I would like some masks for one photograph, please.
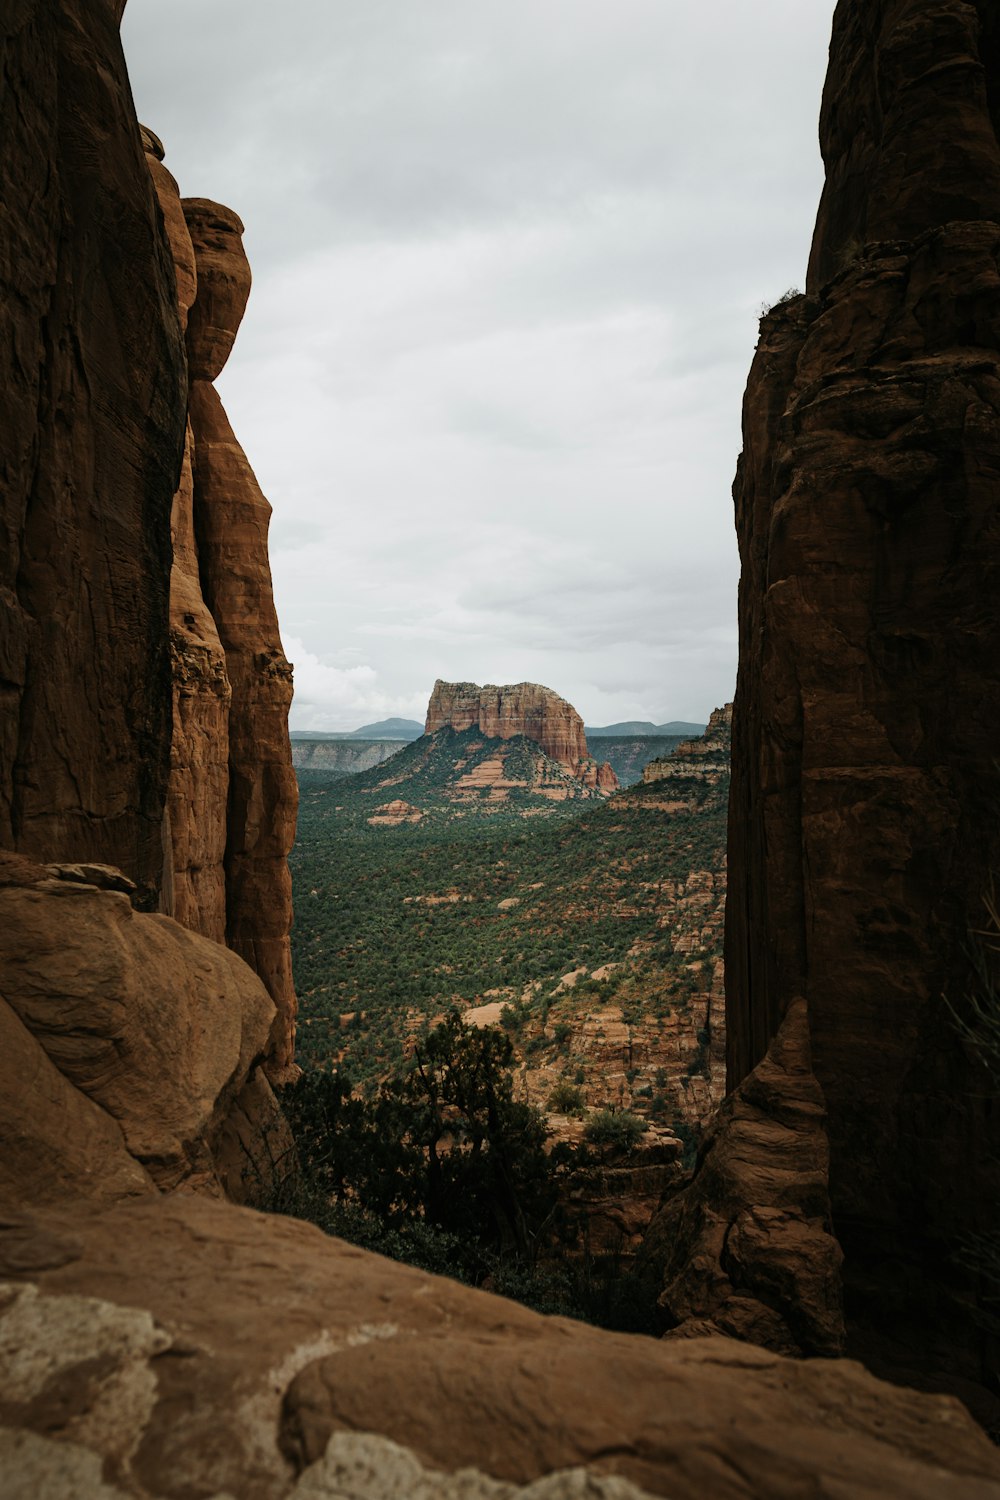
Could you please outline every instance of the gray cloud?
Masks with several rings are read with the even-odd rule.
[[[436,677],[544,681],[575,701],[587,719],[702,717],[733,692],[737,563],[729,491],[739,445],[740,403],[760,306],[802,280],[821,177],[815,129],[833,0],[732,0],[710,8],[691,0],[450,0],[286,0],[279,13],[259,0],[130,0],[122,30],[140,116],[161,134],[183,192],[228,201],[244,217],[255,282],[249,312],[220,389],[274,509],[272,544],[278,614],[299,658],[297,723],[346,728],[385,712],[416,713]]]

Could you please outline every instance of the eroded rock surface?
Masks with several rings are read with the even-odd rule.
[[[269,1120],[278,1153],[285,1144],[274,1100],[250,1076],[267,1043],[275,1007],[257,977],[231,952],[161,916],[134,912],[127,895],[71,880],[58,879],[0,852],[0,1016],[4,1134],[0,1184],[9,1200],[38,1201],[69,1195],[105,1202],[127,1194],[184,1185],[245,1195],[241,1176],[266,1150],[260,1133]],[[252,1121],[229,1120],[235,1109],[246,1111],[254,1088]]]
[[[833,1222],[845,1252],[848,1320],[858,1340],[880,1336],[886,1360],[902,1368],[993,1378],[997,1346],[977,1301],[992,1283],[961,1270],[961,1242],[972,1234],[1000,1235],[995,1084],[959,1040],[948,1005],[966,1006],[984,899],[1000,867],[996,727],[1000,720],[1000,627],[994,601],[1000,558],[996,500],[1000,460],[1000,171],[1000,26],[995,5],[957,0],[840,0],[820,130],[828,174],[805,295],[778,305],[764,321],[744,406],[744,448],[734,492],[742,562],[740,674],[735,709],[726,967],[731,1085],[759,1062],[794,996],[807,999],[813,1066],[827,1104]]]
[[[198,291],[189,314],[191,506],[183,486],[178,498],[177,523],[180,556],[175,587],[175,685],[179,720],[189,752],[175,754],[170,823],[179,867],[190,872],[175,895],[185,915],[217,930],[220,833],[224,833],[225,941],[261,976],[277,1007],[266,1066],[274,1082],[294,1077],[295,1000],[289,944],[292,907],[287,857],[294,835],[297,794],[287,728],[292,689],[291,669],[283,653],[273,601],[266,539],[271,511],[211,383],[225,364],[242,318],[250,286],[250,271],[242,246],[242,223],[232,211],[203,199],[185,199],[182,210],[193,245]],[[226,725],[228,766],[225,776],[219,751],[223,720]],[[222,829],[216,811],[226,809]],[[224,780],[229,800],[220,801]]]
[[[144,1198],[101,1213],[32,1212],[0,1226],[0,1398],[7,1427],[22,1429],[16,1445],[4,1434],[5,1479],[45,1462],[83,1471],[88,1452],[104,1462],[90,1473],[114,1493],[159,1497],[196,1493],[264,1500],[332,1494],[372,1500],[387,1493],[379,1467],[420,1480],[422,1470],[449,1476],[467,1470],[517,1488],[569,1469],[587,1469],[590,1487],[562,1489],[550,1478],[555,1496],[621,1497],[600,1485],[613,1477],[670,1500],[803,1500],[823,1493],[863,1500],[992,1500],[1000,1494],[1000,1459],[956,1401],[887,1387],[848,1361],[791,1361],[720,1337],[670,1343],[607,1333],[563,1319],[542,1318],[516,1305],[366,1254],[304,1225],[190,1195]],[[354,1464],[354,1488],[324,1489],[329,1477]]]
[[[475,727],[489,739],[508,739],[521,734],[539,744],[547,757],[565,766],[587,786],[610,793],[618,786],[617,778],[608,763],[599,764],[588,751],[582,718],[568,702],[546,687],[530,683],[502,686],[467,683],[447,683],[439,679],[435,684],[428,707],[425,730],[428,736],[447,726],[459,732]]]
[[[193,433],[187,422],[182,469],[171,512],[170,647],[173,692],[170,773],[165,836],[170,845],[161,908],[184,925],[221,943],[226,941],[226,881],[224,861],[227,841],[229,774],[229,719],[231,692],[224,652],[214,620],[203,596],[194,520]],[[174,263],[181,326],[186,328],[198,287],[195,254],[176,181],[163,163],[163,143],[145,126],[142,131],[147,163],[155,186]]]
[[[792,1006],[766,1058],[723,1103],[702,1144],[694,1183],[670,1200],[650,1226],[640,1257],[664,1287],[658,1301],[674,1338],[720,1331],[787,1354],[836,1354],[845,1341],[840,1287],[841,1251],[831,1233],[824,1100],[811,1070],[806,1006],[800,1000]]]

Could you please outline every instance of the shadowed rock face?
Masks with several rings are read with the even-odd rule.
[[[0,588],[0,842],[41,858],[94,859],[120,866],[138,884],[141,903],[155,905],[162,866],[161,830],[171,736],[167,596],[170,566],[169,513],[183,446],[185,376],[172,273],[140,147],[113,6],[68,0],[6,6],[0,32],[5,86],[0,97],[0,201],[12,206],[0,242]]]
[[[996,733],[1000,718],[1000,630],[995,602],[1000,566],[1000,147],[997,140],[1000,23],[994,6],[951,0],[841,0],[821,121],[827,177],[805,294],[765,317],[744,405],[744,447],[734,492],[743,571],[740,598],[741,662],[735,710],[726,968],[731,1086],[760,1060],[795,995],[807,999],[813,1066],[828,1109],[833,1227],[845,1250],[848,1328],[860,1349],[879,1331],[880,1350],[900,1366],[976,1377],[997,1364],[974,1304],[983,1287],[955,1266],[962,1235],[999,1232],[996,1124],[989,1121],[990,1080],[955,1034],[947,1002],[963,1009],[973,985],[971,954],[1000,858]]]
[[[804,1002],[794,1001],[766,1057],[723,1104],[702,1145],[696,1180],[668,1202],[651,1224],[640,1254],[663,1288],[658,1302],[673,1337],[696,1337],[720,1331],[787,1354],[835,1354],[843,1351],[844,1333],[840,1285],[841,1251],[829,1232],[828,1159],[824,1102],[810,1065],[808,1024]]]
[[[447,683],[439,679],[435,684],[428,707],[425,734],[432,734],[447,726],[460,732],[474,726],[487,737],[505,739],[522,734],[539,744],[546,755],[564,765],[586,785],[610,792],[618,786],[617,778],[609,764],[599,764],[591,756],[587,745],[582,718],[570,704],[548,688],[532,683],[502,686],[467,683]]]
[[[273,601],[267,546],[270,510],[211,382],[223,367],[239,328],[250,287],[250,272],[242,246],[242,223],[232,211],[204,199],[182,201],[197,267],[197,294],[188,319],[194,537],[201,591],[223,652],[231,697],[228,704],[228,794],[225,857],[225,941],[261,976],[277,1008],[269,1049],[268,1070],[275,1082],[292,1076],[296,1003],[292,980],[289,936],[292,918],[291,883],[286,859],[294,837],[297,794],[287,727],[292,691],[292,671],[283,653]],[[206,662],[216,666],[207,640]]]

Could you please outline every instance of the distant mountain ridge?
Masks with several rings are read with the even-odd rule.
[[[393,717],[349,731],[290,729],[291,741],[338,741],[356,739],[373,740],[393,740],[405,744],[423,735],[423,725],[408,719]]]
[[[649,721],[623,721],[623,722],[601,727],[585,726],[585,734],[589,737],[622,737],[629,736],[648,737],[671,736],[689,737],[700,736],[706,728],[706,724],[683,721],[672,721],[658,726]]]
[[[420,737],[424,732],[424,725],[417,721],[399,717],[392,717],[362,726],[350,732],[352,736],[359,738],[378,739],[398,739],[410,742]]]

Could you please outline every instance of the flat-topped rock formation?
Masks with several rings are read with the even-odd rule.
[[[566,767],[586,785],[609,792],[617,789],[617,779],[609,764],[600,764],[590,755],[581,718],[572,705],[548,688],[530,683],[502,686],[444,682],[437,679],[428,707],[424,733],[433,734],[445,726],[460,731],[476,726],[487,738],[506,739],[522,734],[538,743],[546,755]]]
[[[399,752],[405,742],[398,740],[343,739],[293,739],[291,743],[292,764],[297,769],[329,771],[346,775],[367,770],[384,762]]]

